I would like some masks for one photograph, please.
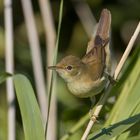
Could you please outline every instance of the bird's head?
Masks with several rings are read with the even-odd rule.
[[[67,82],[72,82],[76,77],[80,75],[84,67],[84,63],[77,57],[71,55],[69,56],[64,57],[61,61],[54,66],[50,66],[47,68],[54,70],[56,70],[61,77]]]

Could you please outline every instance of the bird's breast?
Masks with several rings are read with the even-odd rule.
[[[87,81],[89,82],[80,80],[79,81],[75,81],[68,83],[67,84],[68,87],[71,92],[76,96],[82,98],[86,98],[91,97],[101,92],[104,88],[106,84],[106,80],[103,76],[102,78],[95,81]]]

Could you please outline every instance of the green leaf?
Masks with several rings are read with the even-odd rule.
[[[4,82],[8,77],[12,76],[12,74],[5,72],[6,73],[1,73],[0,76],[0,84]]]
[[[89,135],[89,136],[88,140],[108,140],[112,138],[117,135],[121,134],[122,132],[126,130],[133,125],[139,121],[140,121],[140,114],[136,115],[125,120],[121,121],[106,128],[103,128],[102,131],[93,136],[93,134]]]
[[[29,80],[24,76],[20,74],[18,74],[13,77],[14,79],[14,83],[16,91],[16,94],[18,101],[21,113],[23,123],[25,138],[25,140],[45,140],[44,130],[43,127],[41,115],[37,101],[32,87]]]
[[[57,36],[56,40],[55,49],[54,55],[53,64],[56,64],[57,57],[58,51],[59,42],[60,38],[60,33],[62,20],[63,10],[63,0],[61,0],[59,14],[59,20],[58,25]]]

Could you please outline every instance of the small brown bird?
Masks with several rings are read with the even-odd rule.
[[[111,63],[110,57],[109,40],[111,17],[110,11],[106,9],[103,9],[101,13],[100,19],[98,25],[97,30],[94,37],[92,37],[92,38],[88,45],[86,55],[81,59],[75,56],[70,55],[65,57],[55,66],[50,66],[49,69],[53,69],[57,71],[60,76],[66,81],[68,88],[75,96],[82,98],[92,97],[95,95],[99,93],[104,89],[109,78]]]

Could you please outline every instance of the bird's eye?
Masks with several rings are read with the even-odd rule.
[[[68,70],[72,70],[72,65],[71,67],[70,65],[65,68]]]

